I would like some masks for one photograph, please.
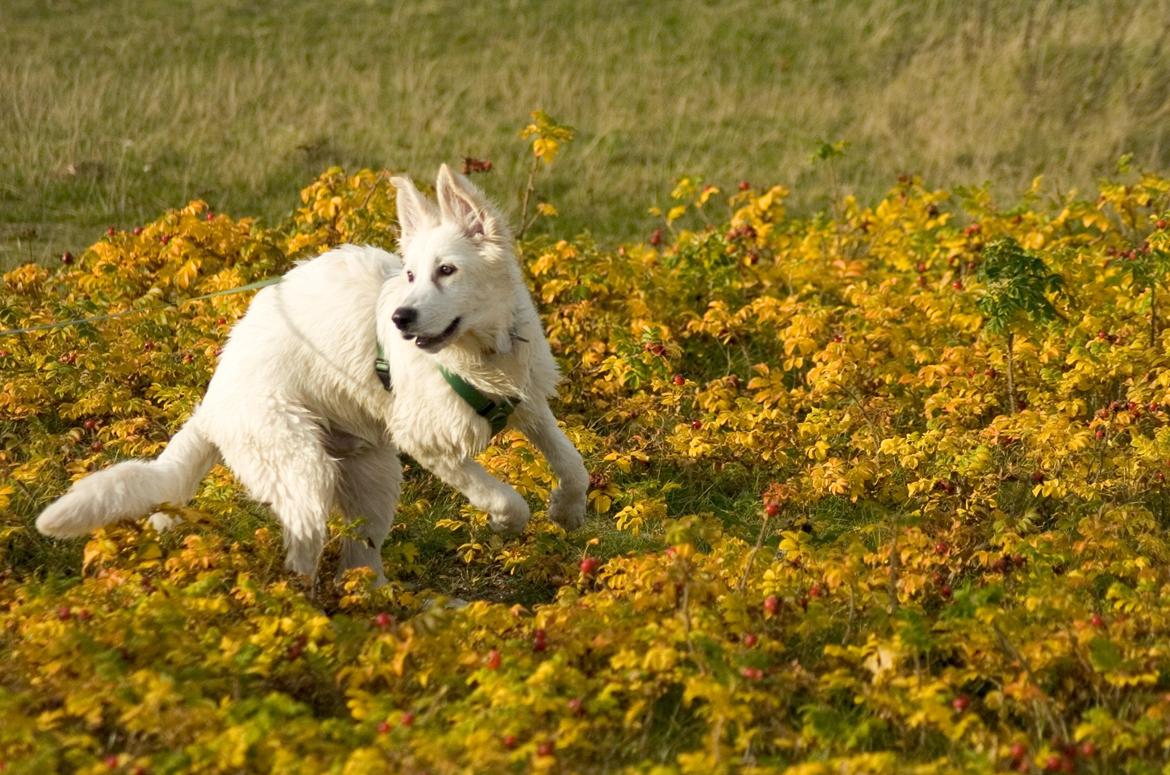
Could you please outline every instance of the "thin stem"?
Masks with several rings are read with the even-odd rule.
[[[1015,414],[1017,405],[1016,400],[1015,388],[1014,349],[1014,333],[1009,332],[1007,336],[1007,374],[1008,388],[1009,408],[1010,414]]]
[[[1150,315],[1149,344],[1152,349],[1156,345],[1157,323],[1157,309],[1156,282],[1152,282],[1150,288],[1151,295],[1150,304]]]
[[[527,180],[523,194],[520,218],[519,222],[520,226],[517,236],[517,240],[522,240],[527,230],[531,223],[528,218],[528,210],[531,196],[535,190],[535,178],[539,162],[539,158],[534,155],[532,159]]]

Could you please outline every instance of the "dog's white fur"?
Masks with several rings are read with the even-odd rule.
[[[392,522],[401,486],[400,449],[488,513],[490,526],[498,532],[521,532],[531,516],[527,502],[511,487],[492,477],[474,458],[491,440],[490,426],[443,380],[440,365],[459,375],[493,399],[520,398],[508,424],[522,431],[546,457],[559,481],[549,500],[549,517],[569,530],[584,522],[588,477],[579,454],[558,426],[546,400],[554,396],[559,374],[514,254],[512,235],[500,214],[470,181],[442,166],[437,179],[437,206],[420,194],[408,178],[396,178],[401,257],[372,247],[343,246],[290,270],[277,285],[261,290],[231,333],[202,403],[155,461],[124,461],[80,480],[37,518],[37,529],[50,536],[77,536],[114,521],[143,517],[162,504],[185,504],[212,465],[222,458],[256,500],[269,504],[283,527],[289,569],[314,577],[326,537],[328,511],[336,503],[361,537],[343,541],[341,569],[367,565],[384,582],[380,550]],[[379,340],[390,363],[393,392],[385,391],[372,366]],[[155,514],[155,525],[166,525],[166,516]]]

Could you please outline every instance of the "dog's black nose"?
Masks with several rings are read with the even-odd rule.
[[[398,307],[392,314],[392,320],[399,330],[406,330],[417,320],[417,312],[414,308],[406,307]]]

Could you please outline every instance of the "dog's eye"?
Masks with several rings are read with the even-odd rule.
[[[413,272],[407,270],[406,275],[407,279],[409,283],[413,283],[414,281],[414,276]]]
[[[454,274],[458,270],[455,266],[448,264],[443,264],[438,267],[438,274],[442,276],[449,276]]]

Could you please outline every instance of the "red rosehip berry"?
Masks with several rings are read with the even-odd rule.
[[[137,236],[141,235],[143,231],[143,227],[139,226],[138,226],[133,229],[132,235]]]
[[[1014,742],[1010,748],[1010,756],[1013,761],[1018,761],[1024,758],[1027,753],[1027,746],[1021,742]]]
[[[1160,230],[1165,230],[1170,223],[1165,219],[1158,219],[1155,223],[1156,228]]]
[[[584,714],[584,710],[583,701],[579,698],[573,698],[568,701],[567,705],[569,712],[575,715],[580,716]]]
[[[1087,758],[1093,757],[1097,752],[1096,746],[1092,741],[1086,740],[1080,745],[1080,754]]]
[[[61,257],[61,263],[68,265],[74,262],[74,258],[73,254],[69,251],[65,251]]]
[[[940,587],[939,592],[940,596],[945,599],[951,599],[953,591],[949,585],[944,584]]]
[[[949,551],[949,545],[944,541],[940,541],[935,544],[934,551],[936,555],[946,555]]]
[[[808,591],[808,595],[813,598],[819,598],[823,595],[823,590],[819,584],[814,584],[810,586]]]
[[[765,505],[764,509],[767,516],[770,517],[774,517],[778,515],[780,511],[780,505],[774,501],[768,501]]]
[[[400,724],[405,727],[411,727],[415,720],[415,715],[411,712],[408,711],[403,713],[400,719]]]
[[[673,384],[677,386],[681,386],[685,384],[686,380],[684,376],[680,374],[675,374],[672,379]]]
[[[388,721],[384,720],[379,722],[377,726],[377,732],[380,734],[386,734],[391,730],[391,725]]]
[[[112,225],[108,227],[106,232],[108,237],[114,237],[116,233],[116,228]]]
[[[533,634],[533,651],[538,652],[544,652],[547,648],[547,634],[545,630],[537,627]]]
[[[780,606],[780,602],[778,596],[774,594],[771,594],[766,597],[764,601],[764,610],[769,615],[775,615],[778,613]]]
[[[214,220],[215,216],[213,212],[210,211],[206,213],[205,219],[209,222]]]
[[[555,743],[550,740],[546,740],[539,743],[536,750],[537,755],[541,757],[550,757],[554,755],[555,751]]]
[[[956,290],[963,290],[963,284],[961,280],[955,279],[951,284],[952,288]]]
[[[662,231],[659,227],[650,234],[649,243],[653,246],[657,247],[662,244],[663,238]]]
[[[750,190],[751,186],[747,180],[741,180],[738,185],[738,190],[743,191]]]
[[[392,626],[394,621],[392,616],[385,612],[380,612],[374,617],[373,622],[376,627],[381,630],[385,630]]]
[[[1103,617],[1098,613],[1094,613],[1091,617],[1090,622],[1093,627],[1099,629],[1105,627],[1105,621]]]
[[[1063,758],[1061,755],[1053,753],[1048,756],[1045,762],[1043,769],[1046,772],[1057,772],[1061,770],[1062,766]]]
[[[594,557],[587,556],[582,559],[579,566],[581,574],[588,576],[593,574],[597,569],[599,565],[599,561]]]
[[[90,447],[91,451],[96,453],[103,451],[103,445],[101,441],[96,440],[91,443]]]
[[[85,429],[91,431],[97,428],[98,424],[96,419],[90,418],[84,421],[83,426]]]
[[[754,647],[758,641],[758,637],[756,634],[748,632],[743,636],[742,641],[745,647],[750,648]]]
[[[486,661],[486,667],[490,670],[496,670],[501,666],[502,658],[500,652],[494,649],[489,652]]]
[[[70,607],[66,606],[60,606],[57,610],[57,618],[62,621],[68,621],[72,616],[72,611]]]
[[[970,707],[970,699],[965,695],[958,695],[952,701],[952,708],[957,712],[964,712]]]
[[[110,769],[116,769],[119,764],[118,757],[115,755],[109,755],[104,758],[104,764]]]
[[[745,678],[752,681],[760,681],[763,677],[763,671],[759,668],[747,666],[741,668],[740,673]]]
[[[509,734],[502,738],[502,743],[504,747],[510,750],[515,748],[518,744],[518,740],[517,736],[513,734]]]
[[[704,426],[700,420],[695,420],[691,422],[691,428],[695,430],[701,429]]]

